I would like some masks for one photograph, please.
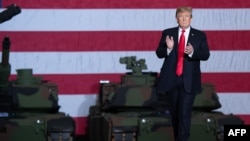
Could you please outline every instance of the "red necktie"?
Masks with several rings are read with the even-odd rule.
[[[177,76],[180,76],[182,74],[183,70],[183,66],[184,54],[185,42],[185,38],[184,34],[185,30],[182,30],[182,34],[181,34],[178,46],[178,59],[176,72]]]

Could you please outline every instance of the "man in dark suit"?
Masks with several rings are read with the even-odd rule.
[[[195,98],[195,95],[201,92],[201,79],[200,60],[208,60],[210,53],[207,41],[206,34],[199,30],[195,29],[191,27],[192,13],[192,7],[179,7],[176,11],[176,19],[179,26],[163,30],[159,45],[156,51],[157,58],[164,58],[164,62],[161,69],[158,81],[156,86],[157,88],[158,94],[163,94],[167,96],[167,102],[169,110],[171,114],[174,131],[175,139],[177,141],[188,141],[190,134],[190,129],[193,103]],[[183,42],[183,50],[179,46],[180,42]],[[181,37],[182,31],[184,36],[185,37]]]

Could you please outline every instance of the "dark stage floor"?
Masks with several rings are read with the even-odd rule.
[[[88,140],[86,136],[76,136],[74,141],[88,141]]]

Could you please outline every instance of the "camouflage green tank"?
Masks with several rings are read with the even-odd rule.
[[[126,64],[126,68],[132,70],[132,72],[129,72],[123,75],[121,75],[120,82],[110,83],[104,83],[108,81],[101,81],[100,86],[99,104],[90,108],[89,123],[89,137],[90,141],[150,141],[154,140],[161,141],[173,141],[173,132],[171,124],[171,120],[168,113],[155,110],[155,104],[157,101],[157,96],[154,87],[154,85],[157,79],[157,72],[142,72],[142,70],[147,68],[144,58],[137,61],[135,56],[128,57],[120,58],[120,64]],[[95,133],[101,136],[101,137],[94,136]]]
[[[36,141],[55,141],[59,140],[68,141],[73,141],[75,137],[75,122],[73,118],[63,112],[59,112],[60,107],[58,103],[59,100],[58,95],[58,88],[57,84],[43,79],[42,77],[34,76],[31,68],[16,69],[17,73],[16,79],[12,80],[9,80],[11,70],[11,66],[9,63],[10,39],[6,36],[3,41],[2,57],[2,61],[0,67],[0,141],[29,141],[27,140]]]
[[[126,68],[132,70],[132,72],[128,72],[121,76],[120,82],[110,82],[106,80],[101,82],[100,86],[99,103],[95,106],[90,107],[90,111],[88,119],[89,123],[89,137],[90,141],[110,141],[150,141],[154,140],[159,141],[174,141],[174,138],[170,115],[167,106],[165,95],[161,95],[156,93],[154,85],[157,80],[157,72],[143,72],[142,70],[147,68],[144,59],[137,61],[135,56],[125,57],[120,59],[120,64],[126,64]],[[213,111],[221,107],[221,105],[215,87],[212,83],[208,83],[202,82],[202,90],[201,94],[197,95],[194,103],[192,120],[190,141],[197,141],[201,140],[206,141],[223,141],[224,125],[229,124],[244,124],[241,119],[231,114],[226,115],[220,112]],[[95,136],[97,133],[100,137]]]

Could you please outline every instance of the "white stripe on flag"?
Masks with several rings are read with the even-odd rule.
[[[93,94],[87,95],[89,94],[81,94],[75,95],[69,94],[71,95],[59,95],[59,105],[61,106],[60,111],[65,112],[65,113],[70,115],[74,117],[82,117],[80,116],[86,117],[89,113],[89,107],[95,105],[97,101],[97,95]]]
[[[217,111],[221,111],[225,113],[226,114],[230,114],[230,113],[234,114],[238,114],[238,115],[242,114],[245,115],[250,114],[250,102],[249,104],[250,98],[250,93],[226,93],[220,94],[219,92],[219,99],[221,103],[222,107],[216,110]]]
[[[16,69],[27,68],[32,68],[34,74],[79,74],[108,73],[123,73],[127,71],[125,65],[119,63],[119,58],[127,56],[135,56],[139,59],[145,59],[148,67],[147,71],[159,72],[162,64],[163,59],[158,59],[154,51],[119,51],[115,52],[109,51],[103,52],[12,52],[10,55],[10,62],[12,66],[12,74],[16,74]],[[250,51],[211,51],[211,56],[208,61],[201,62],[201,66],[202,72],[250,72]]]
[[[131,31],[148,31],[152,30],[154,31],[161,30],[167,27],[177,26],[175,18],[175,9],[23,9],[22,12],[11,20],[2,24],[0,27],[0,31]],[[246,17],[250,17],[250,9],[244,9],[194,9],[193,16],[192,26],[202,30],[246,30],[250,29],[250,19]]]

